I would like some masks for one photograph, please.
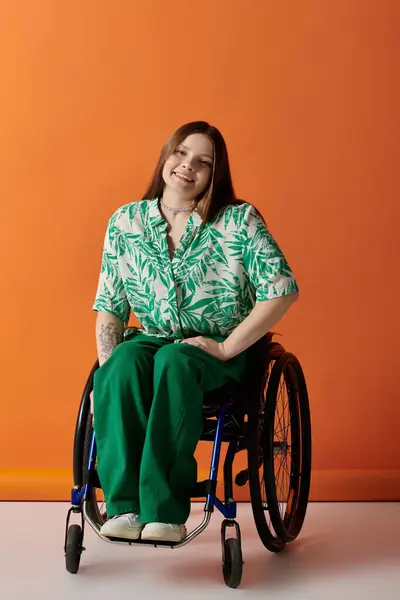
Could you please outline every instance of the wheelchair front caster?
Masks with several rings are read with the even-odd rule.
[[[239,586],[242,578],[243,564],[242,554],[240,541],[234,538],[230,538],[224,541],[224,547],[223,574],[226,585],[231,588],[235,588]]]
[[[82,551],[86,549],[82,547],[83,535],[82,529],[79,525],[73,524],[68,528],[67,535],[65,551],[66,568],[69,573],[76,574],[79,568]]]
[[[239,525],[235,520],[225,519],[222,523],[221,531],[222,551],[222,567],[224,580],[227,586],[231,588],[235,588],[239,586],[242,578],[243,566],[243,560],[241,546],[241,537]],[[226,529],[228,527],[234,527],[236,531],[236,538],[231,538],[225,539]]]

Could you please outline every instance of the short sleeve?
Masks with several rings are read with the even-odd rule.
[[[101,268],[93,310],[98,311],[105,311],[114,315],[120,319],[125,323],[129,322],[130,308],[118,262],[118,257],[115,248],[115,238],[119,230],[114,224],[118,215],[116,212],[108,222],[104,243]]]
[[[256,301],[259,302],[295,293],[299,290],[297,283],[286,259],[278,245],[270,233],[262,218],[254,206],[249,205],[242,223],[244,244],[243,253],[244,266],[251,285],[255,292]]]

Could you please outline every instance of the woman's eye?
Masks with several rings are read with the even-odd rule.
[[[184,150],[180,149],[176,149],[178,150],[176,151],[178,154],[185,155],[185,154]]]

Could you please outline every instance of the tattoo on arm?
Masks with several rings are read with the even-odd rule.
[[[119,327],[114,323],[109,323],[106,325],[101,325],[99,336],[99,354],[100,364],[103,364],[109,357],[116,346],[122,341],[123,333],[120,327]]]

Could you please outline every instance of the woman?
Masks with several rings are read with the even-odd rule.
[[[240,381],[246,370],[246,350],[274,326],[297,297],[299,288],[285,259],[254,206],[235,199],[225,142],[219,131],[205,122],[193,122],[180,127],[163,147],[152,181],[142,200],[124,205],[115,212],[108,223],[98,290],[93,308],[97,311],[96,336],[100,367],[94,377],[94,417],[98,456],[98,473],[107,503],[108,521],[100,528],[103,535],[113,537],[180,542],[186,534],[185,524],[190,512],[190,492],[197,480],[197,467],[194,452],[202,432],[203,394],[224,385],[228,380]],[[123,330],[128,321],[131,308],[143,327]]]

